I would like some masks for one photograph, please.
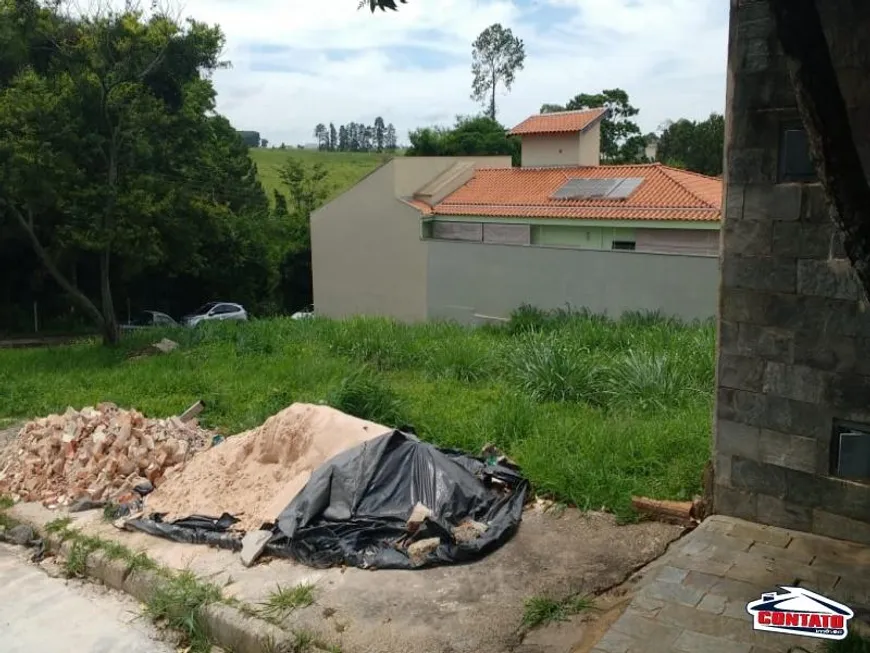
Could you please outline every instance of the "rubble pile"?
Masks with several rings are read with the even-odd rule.
[[[96,408],[86,407],[79,411],[69,408],[63,415],[52,415],[26,423],[14,441],[0,455],[0,492],[25,501],[41,501],[47,505],[67,505],[79,499],[104,500],[121,500],[136,487],[148,481],[156,487],[170,470],[182,464],[196,452],[209,447],[213,434],[199,427],[195,421],[185,422],[176,417],[165,419],[147,419],[136,410],[123,410],[110,403],[101,403]]]

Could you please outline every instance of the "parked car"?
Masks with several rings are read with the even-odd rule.
[[[122,330],[137,330],[146,328],[161,327],[179,327],[179,323],[167,314],[162,312],[150,310],[143,311],[134,319],[128,323],[120,325]]]
[[[195,326],[201,322],[215,320],[248,320],[248,315],[244,307],[240,304],[225,302],[209,302],[183,318],[184,325],[192,327]]]
[[[313,318],[315,315],[313,305],[302,310],[296,312],[291,315],[291,319],[296,320]]]

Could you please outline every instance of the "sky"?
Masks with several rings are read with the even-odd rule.
[[[636,119],[644,132],[655,131],[666,119],[705,119],[712,111],[724,112],[728,6],[724,0],[411,0],[397,12],[357,10],[357,0],[183,0],[180,13],[221,27],[226,37],[224,57],[233,67],[213,73],[219,109],[239,130],[256,130],[273,144],[312,143],[316,123],[373,122],[377,115],[396,126],[400,143],[407,143],[407,131],[421,126],[452,123],[457,115],[477,114],[482,107],[471,99],[471,43],[486,26],[499,22],[525,42],[525,68],[518,72],[511,91],[497,93],[498,119],[509,128],[538,111],[543,103],[563,104],[580,92],[594,93],[606,88],[624,88],[640,112]]]

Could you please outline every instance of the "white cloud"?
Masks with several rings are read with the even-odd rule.
[[[475,112],[480,108],[469,99],[471,43],[484,27],[499,21],[526,42],[526,69],[518,73],[512,92],[499,98],[499,118],[509,126],[537,111],[543,102],[565,102],[579,92],[596,92],[604,88],[623,87],[641,112],[639,120],[644,131],[653,130],[667,118],[701,118],[724,107],[727,24],[727,4],[717,0],[413,0],[396,12],[356,11],[357,0],[320,0],[316,3],[282,0],[187,0],[182,9],[184,15],[221,26],[227,38],[226,56],[234,67],[215,73],[219,109],[240,129],[256,129],[272,142],[310,142],[317,122],[371,122],[378,114],[395,124],[403,141],[409,129],[434,122],[449,123],[455,115]],[[426,65],[418,65],[407,48],[436,50],[439,55],[428,54]],[[344,55],[342,62],[329,55],[337,49]],[[433,67],[441,57],[446,67]]]

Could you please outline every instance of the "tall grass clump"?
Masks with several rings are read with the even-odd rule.
[[[612,367],[606,392],[608,408],[631,412],[650,412],[671,408],[683,407],[699,394],[690,372],[691,355],[665,351],[652,352],[646,351],[629,351],[623,356],[616,359]]]
[[[449,337],[432,342],[423,365],[428,376],[433,379],[449,379],[469,383],[475,383],[494,375],[497,371],[496,343],[476,336],[463,334],[463,337]]]
[[[575,346],[566,339],[555,335],[529,333],[517,341],[507,360],[508,376],[519,389],[533,399],[540,402],[584,402],[594,405],[600,403],[602,386],[602,370],[599,362],[587,351]]]
[[[402,402],[386,381],[369,368],[362,368],[345,377],[340,382],[328,395],[327,402],[332,407],[359,418],[393,427],[401,426],[404,421],[404,412]]]
[[[418,365],[421,359],[420,342],[411,326],[380,318],[353,318],[338,323],[329,334],[329,348],[331,352],[371,366],[376,369],[383,371],[407,369]]]

